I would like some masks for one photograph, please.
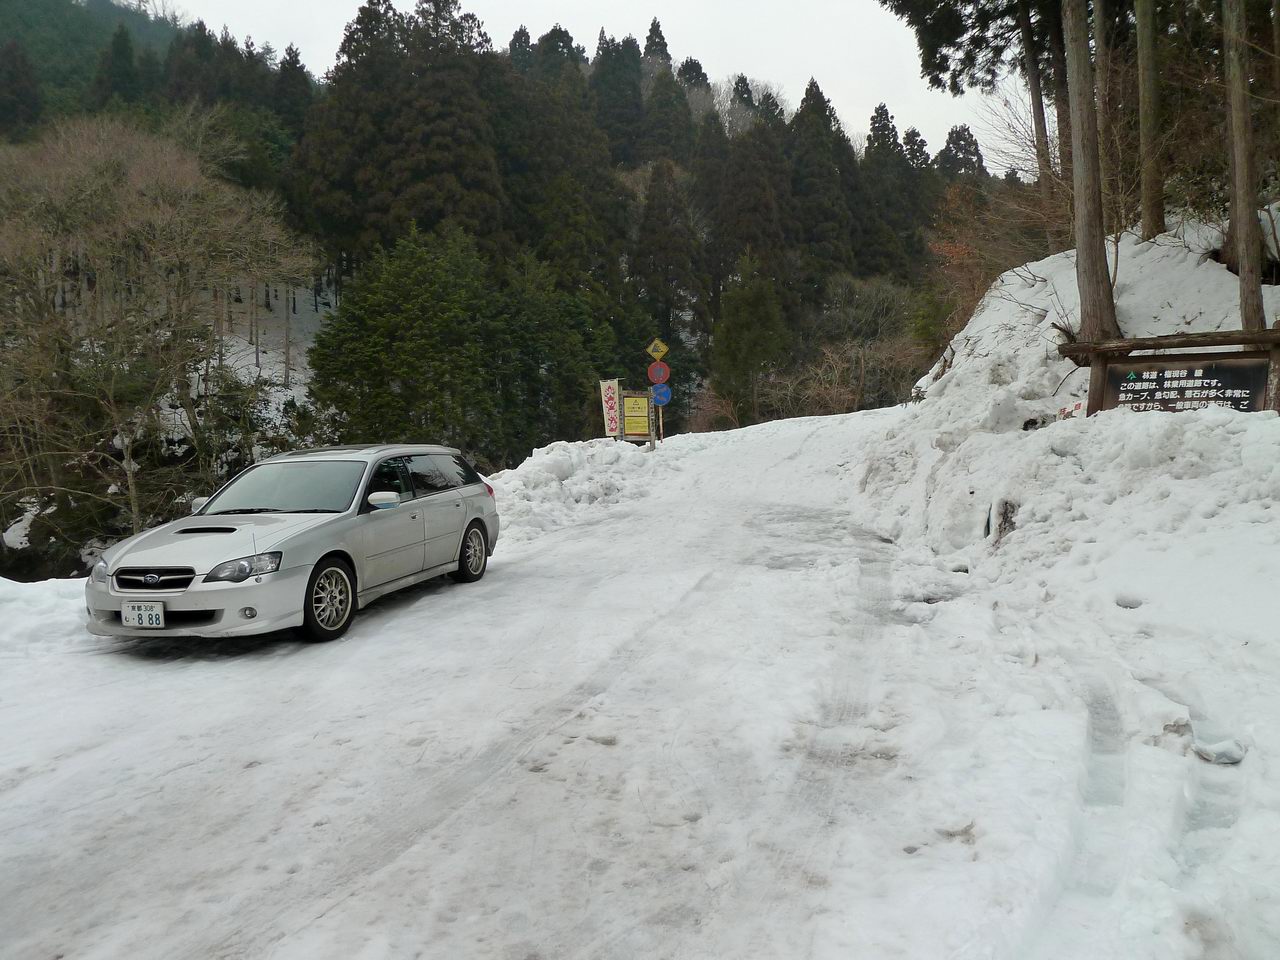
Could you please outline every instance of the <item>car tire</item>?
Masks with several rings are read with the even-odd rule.
[[[487,537],[481,522],[474,522],[469,526],[464,534],[460,548],[458,569],[449,575],[457,582],[468,583],[480,580],[487,570],[488,546]]]
[[[308,581],[303,610],[304,620],[302,637],[311,642],[327,642],[341,637],[348,629],[356,613],[356,578],[349,564],[337,556],[321,559],[314,569]]]

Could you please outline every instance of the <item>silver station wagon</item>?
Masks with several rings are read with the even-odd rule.
[[[345,633],[358,609],[386,593],[446,574],[463,583],[481,579],[500,532],[493,490],[456,450],[441,446],[381,445],[320,448],[283,454],[246,469],[212,496],[193,501],[193,515],[144,532],[107,549],[85,586],[89,631],[97,635],[233,637],[299,627],[310,640],[331,640]]]

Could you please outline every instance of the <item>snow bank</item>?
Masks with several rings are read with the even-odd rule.
[[[1001,540],[999,514],[1005,502],[1015,509],[1026,499],[1017,485],[1036,484],[1039,497],[1050,496],[1102,520],[1087,498],[1094,493],[1112,503],[1123,489],[1139,493],[1159,476],[1210,476],[1239,463],[1244,473],[1215,483],[1241,482],[1269,495],[1264,455],[1245,448],[1268,449],[1280,427],[1267,415],[1222,416],[1214,412],[1142,417],[1118,411],[1088,421],[1055,422],[1059,410],[1087,397],[1088,372],[1056,354],[1063,335],[1054,327],[1078,328],[1079,301],[1074,272],[1074,253],[1070,251],[1005,273],[992,287],[973,318],[923,384],[926,395],[876,441],[857,480],[863,516],[893,536],[921,538],[937,551],[988,550]],[[1135,336],[1239,328],[1236,277],[1208,256],[1219,239],[1216,230],[1188,223],[1148,244],[1126,235],[1119,244],[1116,292],[1118,321],[1124,334]],[[1280,312],[1280,289],[1264,289],[1269,314]],[[1132,516],[1134,522],[1167,523],[1169,516]],[[1084,499],[1072,485],[1102,485]],[[1185,498],[1195,500],[1203,491],[1188,488]]]
[[[521,542],[569,523],[584,521],[584,512],[595,506],[615,505],[626,499],[643,495],[646,489],[644,481],[653,462],[638,446],[606,439],[582,443],[558,442],[537,450],[518,467],[494,474],[489,479],[495,490],[502,524],[502,539],[508,542]]]
[[[944,593],[926,628],[937,643],[983,624],[990,657],[1031,665],[1060,697],[1076,697],[1087,717],[1072,827],[1055,866],[1027,880],[1043,884],[1042,914],[1023,917],[1025,936],[991,957],[1269,957],[1280,937],[1280,844],[1279,706],[1274,695],[1280,672],[1273,626],[1280,621],[1280,527],[1280,417],[1215,409],[1175,414],[1120,411],[1058,421],[1057,411],[1086,397],[1088,373],[1056,355],[1062,328],[1077,329],[1080,306],[1070,251],[1004,274],[923,385],[927,395],[864,444],[862,460],[848,469],[851,513],[941,570],[966,570],[968,589]],[[1212,228],[1189,223],[1153,243],[1119,242],[1117,318],[1125,335],[1142,336],[1239,328],[1237,278],[1207,255],[1221,239]],[[1280,313],[1280,288],[1264,288],[1268,316]],[[923,563],[898,575],[903,588],[928,569]],[[1028,688],[1043,709],[1054,701]],[[1211,767],[1198,756],[1240,766]]]

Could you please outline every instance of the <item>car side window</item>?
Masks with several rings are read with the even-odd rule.
[[[432,454],[432,459],[437,465],[442,474],[446,477],[451,487],[459,487],[475,482],[468,478],[467,474],[460,465],[459,459],[450,455]]]
[[[455,485],[441,468],[436,457],[429,455],[416,455],[408,458],[408,465],[415,496],[420,496],[447,491]]]
[[[401,501],[408,500],[412,496],[404,468],[403,459],[398,457],[382,461],[374,469],[369,481],[365,494],[366,502],[368,495],[379,492],[394,492],[400,497]]]
[[[466,458],[461,455],[456,455],[452,459],[464,485],[471,484],[475,484],[483,482],[481,476]]]

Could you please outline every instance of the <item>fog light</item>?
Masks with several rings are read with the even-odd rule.
[[[257,615],[256,609],[252,607],[245,607],[240,612],[241,616],[246,619],[254,619]]]

